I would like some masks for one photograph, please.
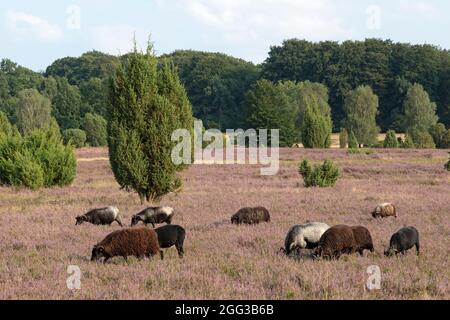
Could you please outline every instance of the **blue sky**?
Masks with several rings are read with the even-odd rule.
[[[145,46],[147,37],[151,32],[157,53],[169,53],[176,49],[189,49],[222,52],[259,63],[265,59],[271,45],[278,45],[285,39],[293,37],[315,41],[326,40],[361,40],[368,37],[387,38],[395,41],[432,44],[450,49],[450,18],[450,0],[383,0],[379,1],[353,0],[132,0],[61,0],[57,1],[43,0],[1,0],[0,5],[0,58],[8,58],[36,71],[44,70],[55,59],[67,56],[76,56],[93,49],[115,54],[126,53],[132,46],[132,38],[135,33],[139,45]]]

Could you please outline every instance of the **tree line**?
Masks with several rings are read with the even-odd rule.
[[[428,140],[431,134],[436,145],[443,145],[450,122],[450,55],[448,51],[429,45],[413,45],[393,42],[389,40],[368,39],[364,41],[346,41],[341,43],[329,41],[315,43],[302,40],[292,39],[271,48],[264,63],[258,65],[223,54],[183,50],[157,57],[158,68],[162,68],[165,62],[171,61],[177,69],[182,83],[185,87],[195,117],[203,120],[205,127],[222,129],[270,127],[282,129],[282,145],[301,142],[307,146],[326,146],[330,143],[328,135],[322,132],[348,130],[347,136],[352,132],[361,144],[374,145],[375,132],[394,130],[398,132],[410,131],[417,139]],[[9,120],[23,130],[44,123],[51,117],[55,118],[66,140],[71,140],[77,145],[106,145],[106,120],[110,103],[108,91],[109,82],[115,71],[130,55],[113,56],[94,51],[76,58],[70,57],[60,59],[51,64],[43,73],[37,73],[22,67],[8,60],[3,60],[0,65],[0,110],[7,115]],[[411,113],[405,109],[407,95],[409,91],[420,85],[423,92],[422,99],[435,105],[435,110],[430,119],[414,118],[417,112]],[[362,129],[365,122],[352,121],[351,100],[356,109],[360,103],[371,124]],[[428,124],[411,130],[410,121],[423,121]],[[35,105],[39,106],[33,115],[27,108]],[[438,127],[433,119],[436,115],[439,119]],[[429,109],[421,105],[416,107]]]

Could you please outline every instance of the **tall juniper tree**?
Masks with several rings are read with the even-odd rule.
[[[191,129],[193,121],[191,107],[184,90],[173,67],[168,65],[158,71],[157,60],[154,54],[152,46],[150,42],[146,53],[138,52],[136,48],[127,57],[123,65],[118,68],[110,86],[110,105],[108,127],[108,140],[110,160],[115,178],[124,190],[137,192],[141,201],[158,201],[166,194],[180,190],[182,182],[176,173],[184,167],[175,165],[171,158],[171,151],[175,144],[171,139],[172,132],[177,129]]]

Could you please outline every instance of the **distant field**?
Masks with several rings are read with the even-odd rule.
[[[334,149],[340,148],[339,135],[339,133],[333,133],[331,137],[331,148]],[[377,139],[379,140],[377,141],[384,141],[386,136],[385,132],[384,134],[379,134]],[[403,140],[406,134],[396,134],[397,138],[401,137]],[[301,143],[297,146],[302,147],[303,147]]]
[[[137,196],[119,190],[110,169],[106,149],[92,148],[78,150],[78,174],[73,186],[33,192],[0,187],[0,299],[450,299],[450,174],[442,168],[449,155],[446,150],[376,150],[370,155],[348,155],[345,150],[319,150],[285,149],[281,151],[281,167],[278,176],[260,177],[258,166],[226,165],[195,165],[183,173],[185,189],[178,195],[169,195],[162,204],[176,208],[174,222],[186,228],[185,258],[180,261],[174,248],[167,250],[165,260],[115,259],[104,265],[89,262],[92,245],[119,226],[103,227],[89,225],[75,226],[75,217],[91,208],[112,205],[119,206],[128,225],[131,215],[142,209]],[[340,261],[295,261],[277,253],[290,226],[307,220],[321,221],[330,224],[364,225],[372,232],[376,254],[344,256]],[[342,177],[334,189],[305,189],[297,172],[298,162],[304,158],[320,161],[331,157],[341,169]],[[405,256],[388,259],[381,255],[392,233],[407,225],[416,226],[421,234],[422,256],[416,257],[413,250]],[[228,221],[231,215],[242,206],[264,205],[271,211],[272,223],[255,226],[231,226]],[[378,221],[371,219],[370,212],[379,202],[392,201],[398,206],[399,218]],[[378,265],[382,271],[381,290],[369,291],[364,289],[367,277],[366,270],[369,265]],[[81,290],[71,291],[66,286],[68,265],[78,265],[82,271]]]

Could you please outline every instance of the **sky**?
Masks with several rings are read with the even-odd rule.
[[[0,5],[0,58],[7,58],[36,71],[42,71],[56,59],[68,56],[79,56],[86,51],[97,50],[115,55],[127,53],[132,47],[134,34],[139,47],[145,48],[149,34],[154,43],[157,54],[169,53],[177,49],[189,49],[224,53],[258,63],[265,61],[271,45],[280,45],[285,39],[296,38],[314,41],[332,40],[338,41],[374,38],[390,39],[396,42],[427,43],[450,49],[450,18],[450,1],[443,0],[224,0],[60,0],[1,0]]]

